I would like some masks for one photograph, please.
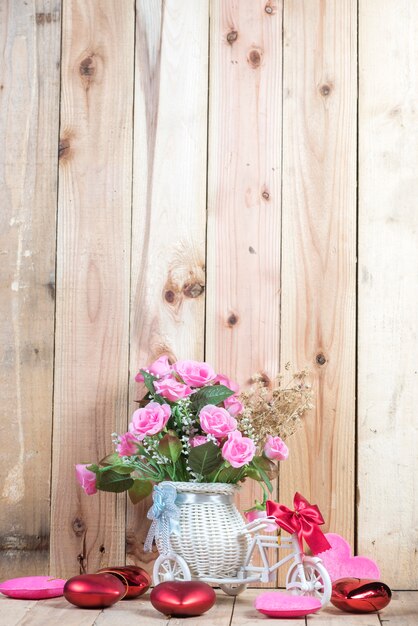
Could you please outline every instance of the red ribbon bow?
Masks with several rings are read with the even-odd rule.
[[[268,516],[273,516],[278,526],[292,534],[296,532],[298,536],[300,547],[303,552],[303,538],[306,542],[314,555],[332,548],[319,526],[325,523],[323,518],[317,505],[311,505],[301,494],[297,492],[294,497],[294,511],[281,504],[276,503],[270,500],[266,504],[266,511]]]

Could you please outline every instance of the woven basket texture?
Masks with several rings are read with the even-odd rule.
[[[210,494],[234,496],[240,488],[230,484],[218,483],[172,483],[179,493],[208,494],[208,503],[178,504],[180,511],[180,535],[171,535],[170,540],[172,550],[184,558],[189,567],[193,577],[203,577],[224,578],[235,577],[239,569],[243,564],[250,539],[249,535],[237,536],[246,523],[234,504],[218,503],[210,503]]]

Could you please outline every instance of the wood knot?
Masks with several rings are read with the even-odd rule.
[[[266,13],[270,15],[273,14],[273,7],[269,4],[267,4],[264,9]]]
[[[238,322],[238,317],[235,313],[231,313],[228,318],[227,321],[228,326],[231,327],[235,326]]]
[[[262,54],[259,49],[254,48],[249,51],[247,59],[249,64],[253,69],[257,69],[259,67],[261,63]]]
[[[105,546],[103,545],[101,545],[99,549],[100,553],[103,553],[101,554],[105,553]]]
[[[51,272],[50,276],[50,280],[45,284],[46,290],[47,288],[48,293],[52,300],[55,300],[55,287],[56,289],[55,282],[55,275]]]
[[[326,97],[330,94],[332,89],[331,85],[327,84],[322,84],[319,90],[322,96]]]
[[[251,246],[249,246],[249,250],[250,254],[256,254],[256,253],[255,249]]]
[[[238,37],[238,32],[235,30],[233,30],[228,33],[226,38],[228,43],[232,45],[237,39]]]
[[[267,201],[268,200],[270,199],[270,195],[268,191],[263,191],[261,195],[262,195],[263,199]]]
[[[39,25],[43,25],[46,23],[50,23],[53,21],[55,22],[59,20],[59,12],[52,13],[48,12],[47,13],[41,12],[37,12],[35,18],[36,16],[36,23]]]
[[[318,353],[316,357],[316,362],[317,364],[322,366],[323,365],[326,363],[326,359],[324,355],[322,353]]]
[[[95,72],[95,67],[94,62],[92,56],[89,56],[84,59],[81,62],[79,66],[79,71],[81,76],[88,76],[88,77],[92,76]]]
[[[165,300],[169,303],[171,304],[174,302],[175,298],[175,293],[171,290],[167,290],[164,295]]]
[[[86,526],[84,522],[81,518],[77,517],[73,520],[72,525],[72,527],[73,531],[77,537],[78,537],[82,536],[85,532],[86,530]]]
[[[183,292],[186,297],[191,298],[196,298],[201,295],[204,292],[205,286],[198,283],[194,283],[190,284],[186,283],[183,287]]]
[[[65,159],[69,156],[70,148],[70,140],[67,138],[62,138],[59,143],[58,154],[58,158],[61,159]]]

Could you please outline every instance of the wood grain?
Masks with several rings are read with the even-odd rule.
[[[56,626],[60,624],[67,626],[95,626],[97,617],[101,614],[101,609],[82,609],[71,604],[63,597],[55,598],[36,602],[32,601],[33,608],[18,622],[18,626]],[[14,600],[18,604],[22,601]],[[2,623],[6,626],[6,622]]]
[[[266,3],[259,0],[217,1],[211,4],[209,155],[208,192],[208,237],[207,260],[208,286],[206,320],[206,358],[216,369],[242,384],[247,383],[255,372],[262,372],[270,378],[279,370],[280,289],[280,241],[281,105],[281,52],[282,30],[280,2],[267,3],[273,8],[271,14],[265,11]],[[252,507],[255,498],[262,498],[261,488],[253,481],[249,481],[237,502],[241,510]]]
[[[345,613],[329,604],[321,611],[309,617],[307,624],[318,626],[380,626],[379,617],[377,613],[369,614],[361,614]]]
[[[27,619],[30,611],[37,605],[33,600],[22,600],[16,601],[16,599],[12,599],[0,594],[0,625],[5,626],[17,626],[22,623],[22,619]]]
[[[418,619],[418,592],[410,591],[408,592],[395,592],[392,597],[392,601],[383,611],[379,613],[380,621],[383,626],[416,626]]]
[[[167,626],[170,620],[165,616],[156,611],[151,604],[149,600],[149,594],[136,599],[117,603],[112,607],[103,611],[95,621],[95,626],[138,626],[138,624],[142,624],[158,626]]]
[[[308,415],[303,428],[290,441],[291,457],[281,468],[280,501],[292,505],[294,492],[298,491],[319,507],[326,521],[325,529],[339,533],[352,543],[354,538],[354,498],[355,486],[354,463],[355,431],[356,259],[356,4],[353,0],[313,2],[285,3],[284,20],[283,148],[282,306],[281,341],[282,364],[289,361],[295,369],[309,367],[313,376],[315,410]]]
[[[56,347],[54,420],[51,570],[55,575],[66,576],[82,571],[94,572],[99,566],[124,562],[125,497],[102,493],[89,499],[75,482],[74,464],[99,460],[111,450],[111,432],[126,429],[129,306],[133,74],[134,50],[134,5],[130,2],[79,0],[65,4],[63,18],[63,42],[58,232]]]
[[[412,589],[418,587],[418,557],[416,547],[418,542],[416,485],[418,440],[415,415],[418,401],[417,334],[416,323],[418,312],[418,214],[416,205],[418,154],[416,149],[418,138],[417,109],[418,87],[418,4],[411,2],[360,2],[360,26],[359,161],[359,288],[358,419],[358,551],[378,560],[384,581],[395,588]]]
[[[196,3],[186,3],[181,0],[155,1],[137,2],[133,208],[130,377],[132,382],[137,371],[165,352],[173,359],[190,359],[203,360],[204,355],[206,176],[208,50],[209,8],[206,0]],[[128,505],[127,553],[130,562],[143,563],[155,558],[155,554],[143,554],[143,544],[148,528],[146,513],[150,505],[150,499],[135,507]],[[131,388],[131,410],[135,409],[140,390],[132,383]]]
[[[57,598],[38,602],[12,600],[0,595],[0,626],[55,626],[60,623],[70,626],[107,626],[136,626],[141,619],[148,625],[162,626],[166,624],[173,626],[195,626],[205,623],[217,626],[252,626],[260,622],[261,616],[253,607],[254,600],[261,590],[249,590],[235,600],[217,590],[218,597],[215,606],[203,616],[182,619],[174,617],[169,619],[157,612],[150,603],[148,595],[134,600],[119,603],[103,611],[79,609],[66,602],[65,598]],[[318,613],[305,619],[280,620],[281,625],[286,626],[312,624],[316,626],[352,626],[354,622],[360,626],[377,626],[381,623],[396,626],[415,626],[417,619],[417,592],[394,592],[391,604],[378,615],[374,614],[365,615],[344,613],[329,605]]]
[[[0,457],[0,576],[7,577],[28,574],[46,574],[48,570],[49,546],[49,516],[51,449],[55,275],[55,240],[60,38],[60,0],[19,2],[3,1],[0,6],[0,141],[4,155],[0,164],[0,319],[1,452]]]

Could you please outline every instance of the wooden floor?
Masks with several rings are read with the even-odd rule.
[[[36,602],[32,601],[12,600],[0,595],[0,626],[138,626],[142,624],[148,626],[192,626],[204,624],[212,626],[251,626],[262,623],[267,619],[256,612],[253,606],[254,599],[261,591],[253,589],[246,592],[235,600],[219,592],[217,603],[208,613],[200,617],[184,619],[167,618],[155,611],[150,603],[148,594],[140,599],[120,602],[113,607],[105,610],[82,610],[68,604],[64,598],[58,598]],[[310,624],[314,626],[418,626],[418,592],[395,592],[391,604],[379,614],[350,614],[341,612],[330,605],[318,614],[302,619],[284,619],[276,622],[282,626],[304,626]]]

